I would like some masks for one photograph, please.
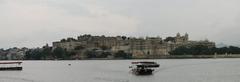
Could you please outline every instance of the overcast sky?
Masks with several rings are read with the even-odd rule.
[[[159,37],[174,36],[179,32],[183,34],[187,32],[189,35],[191,40],[203,40],[207,38],[211,41],[233,45],[240,45],[240,4],[240,0],[0,0],[0,48],[19,47],[40,47],[48,43],[51,45],[53,41],[57,41],[63,38],[70,37],[75,37],[82,34],[103,35],[110,36],[121,35],[142,37],[140,36],[161,36]]]

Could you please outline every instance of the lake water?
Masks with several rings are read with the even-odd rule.
[[[69,61],[23,61],[23,71],[0,71],[0,82],[240,82],[240,59],[159,59],[157,60],[143,60],[146,61],[155,61],[161,65],[159,69],[153,75],[145,76],[137,76],[130,73],[128,68],[131,62],[136,61],[142,61],[140,60],[91,60]],[[71,63],[71,66],[67,65]]]

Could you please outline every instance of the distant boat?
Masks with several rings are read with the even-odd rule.
[[[133,69],[131,70],[133,74],[140,75],[149,75],[153,74],[153,71],[155,71],[154,68],[157,68],[161,66],[155,62],[132,62],[132,66],[129,67]]]
[[[0,62],[0,71],[9,70],[9,71],[14,70],[22,70],[22,67],[20,66],[22,62]]]

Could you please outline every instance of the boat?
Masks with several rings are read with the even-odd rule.
[[[134,74],[139,75],[152,75],[155,70],[155,68],[159,68],[161,66],[155,62],[151,62],[145,61],[143,62],[132,62],[132,66],[129,67],[133,69],[130,71]]]
[[[4,71],[7,70],[5,71],[10,70],[8,71],[14,70],[12,71],[17,70],[22,70],[23,69],[20,65],[23,63],[21,62],[0,62],[0,71]]]

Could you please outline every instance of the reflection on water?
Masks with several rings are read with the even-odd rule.
[[[130,73],[128,68],[132,61],[138,61],[136,60],[95,60],[73,61],[24,61],[22,67],[23,65],[23,71],[0,71],[0,82],[160,82],[158,81],[165,82],[240,82],[239,78],[240,74],[239,70],[240,68],[240,59],[162,59],[158,60],[149,60],[150,61],[154,61],[162,65],[153,75],[147,76],[137,76]]]
[[[129,80],[123,79],[117,79],[105,77],[106,78],[102,77],[96,77],[95,80],[98,81],[112,82],[129,82]]]
[[[10,77],[0,77],[0,82],[37,82],[37,81],[24,78]]]

